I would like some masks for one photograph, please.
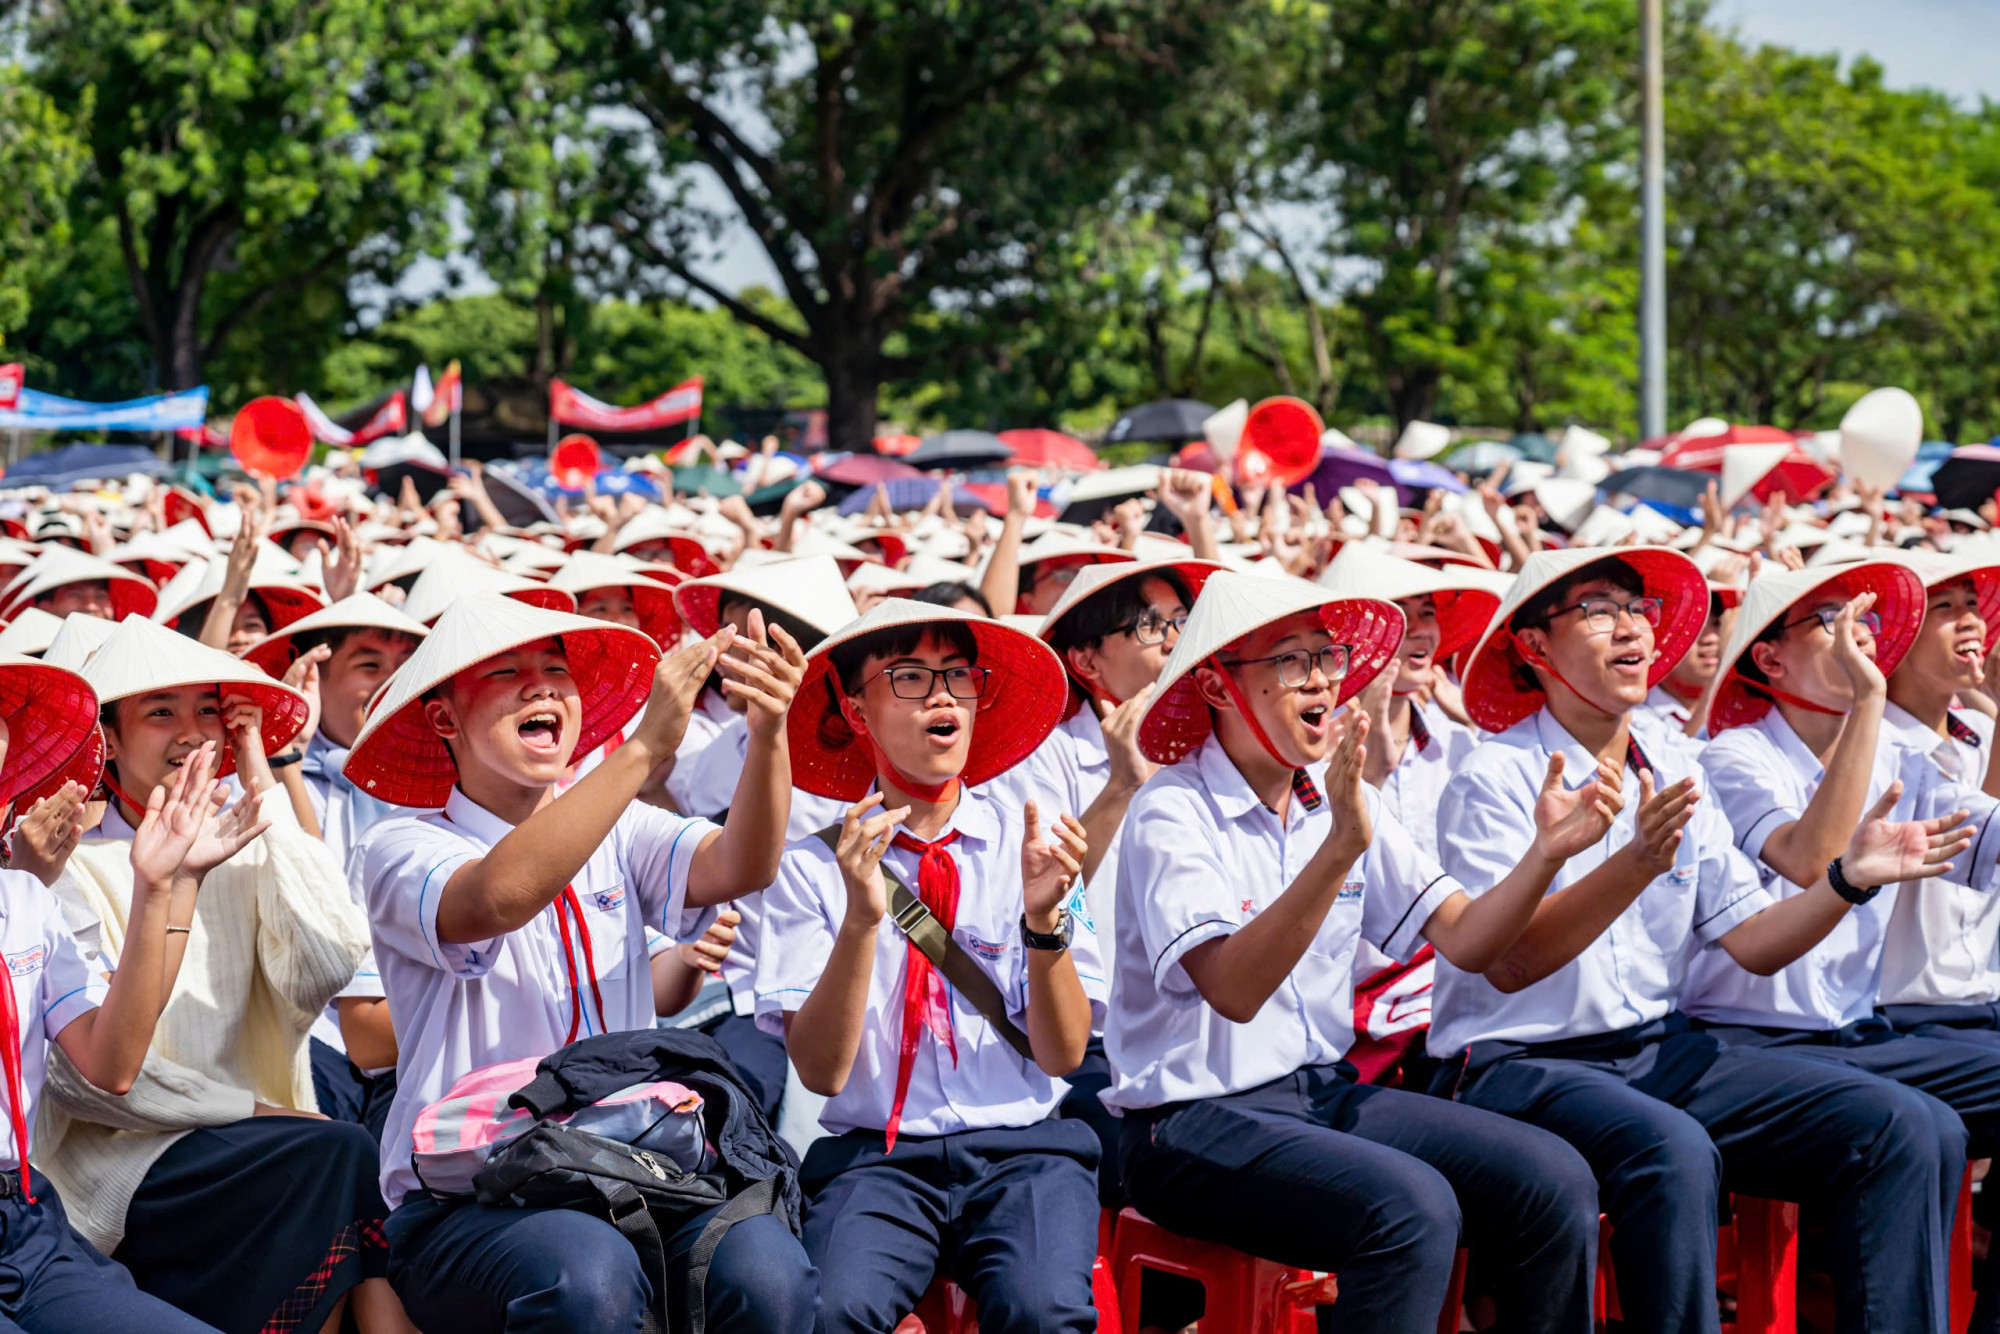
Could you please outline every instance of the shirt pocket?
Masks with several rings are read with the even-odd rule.
[[[1622,917],[1632,925],[1640,946],[1663,957],[1677,957],[1692,940],[1698,884],[1699,864],[1689,840],[1684,838],[1674,866],[1648,883],[1633,906]]]
[[[640,957],[646,957],[644,927],[637,919],[636,896],[628,886],[621,883],[603,889],[578,892],[578,901],[582,909],[582,919],[589,932],[592,958],[599,980],[623,979],[630,972],[632,947],[636,941]]]

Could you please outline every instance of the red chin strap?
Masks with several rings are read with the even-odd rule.
[[[1761,694],[1774,701],[1781,702],[1806,711],[1831,716],[1845,716],[1849,710],[1829,707],[1792,694],[1765,683],[1755,682],[1743,677],[1738,673],[1737,678],[1746,690]]]
[[[940,783],[928,783],[909,777],[890,760],[871,735],[854,716],[846,714],[846,707],[851,701],[843,695],[841,699],[843,716],[851,731],[867,745],[874,763],[878,776],[887,776],[903,792],[922,801],[936,803],[955,797],[960,785],[960,780],[956,775]]]
[[[134,813],[138,817],[129,821],[135,829],[143,818],[147,809],[146,803],[136,801],[120,784],[112,767],[108,762],[102,773],[102,782],[111,793],[118,804]]]
[[[1218,666],[1218,673],[1222,680],[1226,692],[1252,734],[1274,761],[1296,772],[1304,771],[1280,753],[1259,722],[1231,672]]]
[[[1547,673],[1579,699],[1592,708],[1610,717],[1620,717],[1628,710],[1607,708],[1577,688],[1552,665],[1526,645],[1519,635],[1510,631],[1509,636],[1514,648],[1526,662]]]

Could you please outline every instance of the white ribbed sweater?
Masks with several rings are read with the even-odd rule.
[[[349,895],[342,869],[325,846],[302,832],[280,788],[262,802],[273,824],[262,836],[205,877],[176,983],[135,1086],[121,1098],[96,1089],[54,1048],[35,1135],[33,1163],[55,1183],[75,1227],[106,1255],[120,1244],[130,1200],[155,1161],[189,1130],[231,1123],[252,1114],[254,1102],[302,1110],[317,1109],[305,1037],[315,1017],[352,977],[370,942],[365,915]],[[130,841],[104,838],[81,843],[55,889],[102,922],[104,957],[114,961],[123,949],[131,904]]]

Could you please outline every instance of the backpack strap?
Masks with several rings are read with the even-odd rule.
[[[914,944],[1024,1061],[1034,1061],[1030,1039],[1009,1017],[1005,1002],[995,982],[956,941],[885,859],[879,867],[890,889],[890,916],[897,928]],[[836,850],[842,826],[830,825],[814,833],[830,850]]]
[[[706,1305],[705,1284],[712,1258],[724,1235],[733,1224],[745,1219],[775,1212],[777,1200],[776,1178],[766,1178],[752,1184],[717,1210],[706,1225],[689,1253],[687,1274],[688,1334],[705,1334]]]
[[[664,1246],[657,1226],[644,1195],[630,1183],[587,1173],[584,1177],[598,1194],[606,1217],[635,1250],[661,1311],[665,1311],[668,1293]],[[662,1334],[671,1326],[664,1320],[658,1327]],[[694,1334],[701,1334],[698,1322]]]

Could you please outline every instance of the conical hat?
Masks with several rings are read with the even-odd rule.
[[[1872,610],[1882,618],[1882,632],[1875,637],[1877,665],[1885,676],[1892,673],[1915,639],[1926,612],[1925,581],[1902,559],[1875,559],[1831,568],[1767,571],[1752,581],[1734,618],[1719,670],[1709,689],[1708,725],[1711,737],[1731,727],[1753,723],[1770,710],[1772,699],[1739,671],[1756,639],[1800,603],[1823,589],[1837,590],[1850,598],[1871,591],[1877,596]]]
[[[4,763],[0,763],[0,803],[40,785],[56,772],[96,729],[99,703],[89,684],[77,673],[20,654],[0,653],[0,718],[6,724],[7,740]]]
[[[296,564],[273,548],[268,552],[260,548],[256,555],[247,587],[267,608],[272,630],[280,630],[325,607],[325,599],[315,590],[296,577]],[[227,561],[220,559],[207,563],[199,584],[179,590],[174,598],[162,598],[153,619],[165,625],[175,625],[191,613],[200,619],[220,593],[227,578]]]
[[[1024,575],[1028,568],[1042,561],[1067,557],[1089,557],[1092,563],[1130,561],[1135,559],[1133,553],[1122,548],[1106,545],[1069,531],[1054,529],[1019,548],[1017,564]]]
[[[580,551],[569,555],[562,566],[549,581],[548,587],[571,594],[581,606],[584,592],[607,588],[623,588],[629,591],[643,631],[664,649],[677,644],[681,638],[683,626],[676,608],[674,590],[612,556]]]
[[[1451,441],[1451,430],[1447,427],[1421,420],[1409,421],[1399,436],[1392,451],[1395,458],[1409,460],[1426,460],[1441,452]]]
[[[142,567],[137,570],[157,585],[163,585],[186,564],[213,549],[205,539],[200,550],[191,550],[180,542],[158,532],[146,531],[135,535],[106,554],[105,559],[121,565]]]
[[[697,518],[683,507],[666,508],[650,506],[620,528],[613,544],[614,552],[622,553],[634,546],[651,541],[665,541],[671,547],[674,564],[696,578],[715,574],[718,568],[708,550],[692,530]]]
[[[1501,594],[1492,589],[1489,574],[1465,565],[1449,564],[1435,568],[1397,557],[1360,542],[1346,543],[1320,577],[1320,583],[1327,588],[1368,589],[1371,596],[1393,602],[1430,595],[1435,606],[1438,625],[1438,643],[1432,654],[1435,660],[1445,660],[1476,641],[1485,632],[1501,602]]]
[[[400,547],[382,547],[365,576],[365,586],[368,591],[376,591],[385,585],[420,576],[446,548],[446,544],[427,537],[411,537]]]
[[[343,770],[347,777],[370,795],[393,804],[432,809],[443,806],[458,776],[449,748],[424,717],[420,701],[430,690],[489,657],[545,639],[560,638],[581,698],[582,723],[574,755],[588,754],[631,718],[648,697],[660,650],[647,636],[631,628],[536,607],[502,595],[480,592],[451,603],[421,645],[378,692]]]
[[[1181,560],[1156,560],[1102,563],[1085,567],[1067,587],[1047,614],[1041,618],[1035,634],[1045,642],[1052,642],[1052,636],[1059,624],[1084,601],[1095,593],[1123,579],[1140,579],[1162,571],[1171,571],[1177,574],[1187,589],[1190,604],[1197,598],[1206,579],[1225,567],[1215,562],[1189,558]]]
[[[1915,460],[1923,436],[1923,411],[1911,393],[1896,386],[1871,390],[1855,402],[1843,416],[1838,433],[1838,458],[1842,470],[1857,482],[1885,489],[1894,486]]]
[[[1068,682],[1053,652],[1035,637],[1000,622],[936,605],[889,597],[867,614],[851,621],[813,649],[786,724],[794,786],[819,796],[853,803],[864,796],[877,778],[871,749],[852,734],[836,703],[838,687],[828,656],[833,649],[871,632],[901,626],[959,622],[970,628],[978,647],[978,664],[992,671],[979,702],[962,783],[978,784],[1007,771],[1037,748],[1056,726],[1069,700]]]
[[[23,571],[0,597],[0,617],[8,617],[37,598],[67,584],[103,580],[109,587],[116,616],[121,619],[129,615],[151,615],[159,599],[151,581],[107,560],[61,546],[52,546]]]
[[[36,656],[46,651],[62,625],[64,619],[30,606],[25,609],[0,632],[0,652]]]
[[[866,589],[888,593],[911,592],[924,588],[931,582],[917,574],[892,568],[878,562],[869,561],[859,565],[846,581],[850,592]]]
[[[828,635],[854,620],[857,612],[835,560],[829,556],[807,556],[746,569],[737,569],[684,583],[675,589],[676,607],[693,634],[706,638],[720,628],[719,603],[725,594],[751,599],[783,612]]]
[[[435,622],[454,601],[479,593],[498,593],[542,609],[573,613],[576,600],[569,594],[481,562],[458,547],[440,544],[403,604],[404,613],[426,625]]]
[[[1945,583],[1969,578],[1975,586],[1980,614],[1986,626],[1984,648],[1990,653],[2000,637],[2000,551],[1989,544],[1948,554],[1917,550],[1900,553],[1898,557],[1918,573],[1927,591]],[[7,632],[0,632],[0,650],[7,647]]]
[[[1335,642],[1351,645],[1349,671],[1335,686],[1336,705],[1354,696],[1391,662],[1406,625],[1401,612],[1392,602],[1349,586],[1331,587],[1292,578],[1277,579],[1225,570],[1209,576],[1164,668],[1140,724],[1139,747],[1148,758],[1163,765],[1176,762],[1204,743],[1214,727],[1211,711],[1197,689],[1193,671],[1224,648],[1260,628],[1300,613],[1316,611]]]
[[[102,728],[92,727],[66,760],[38,783],[23,788],[15,798],[17,811],[24,812],[36,802],[55,795],[66,783],[73,781],[81,785],[87,796],[96,792],[102,779],[105,763],[105,745]]]
[[[1616,558],[1637,572],[1646,595],[1662,598],[1661,621],[1654,631],[1656,655],[1648,674],[1649,689],[1666,676],[1698,639],[1707,621],[1709,590],[1704,576],[1686,555],[1669,549],[1637,546],[1611,549],[1579,548],[1540,551],[1531,556],[1515,579],[1467,663],[1462,680],[1465,705],[1474,723],[1488,732],[1502,731],[1541,708],[1545,697],[1541,689],[1523,690],[1515,669],[1524,665],[1507,625],[1521,607],[1551,585],[1597,560]]]
[[[371,593],[360,592],[299,619],[254,645],[242,655],[243,659],[275,678],[281,678],[299,655],[298,644],[302,638],[315,632],[340,629],[375,628],[405,634],[422,641],[429,632],[427,627]]]
[[[43,653],[43,660],[72,671],[80,671],[90,657],[111,635],[117,627],[116,622],[85,614],[72,614],[61,619],[58,629]]]
[[[303,695],[275,681],[254,666],[138,615],[122,620],[79,671],[104,704],[152,691],[216,684],[224,698],[238,693],[254,701],[263,710],[262,738],[266,755],[276,754],[289,745],[305,725],[309,708]],[[234,771],[234,760],[229,745],[218,746],[219,776]]]

